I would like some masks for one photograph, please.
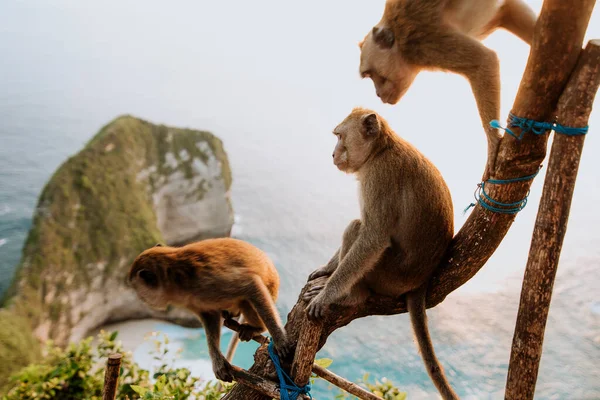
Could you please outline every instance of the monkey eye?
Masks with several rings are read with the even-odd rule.
[[[156,274],[155,273],[151,271],[146,269],[143,269],[138,272],[138,277],[148,286],[153,288],[158,287],[158,278]]]

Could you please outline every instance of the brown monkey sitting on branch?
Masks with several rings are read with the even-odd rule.
[[[499,131],[489,126],[490,120],[499,119],[500,107],[500,85],[499,62],[495,53],[479,42],[499,27],[506,29],[531,45],[537,15],[521,0],[387,0],[382,20],[361,41],[360,74],[362,78],[371,78],[374,83],[377,95],[384,103],[396,104],[409,88],[420,70],[443,70],[463,75],[469,80],[488,140],[488,157],[484,180],[493,170],[501,137]]]
[[[290,347],[275,304],[278,295],[279,277],[274,265],[265,253],[247,242],[229,238],[202,240],[182,247],[171,247],[158,245],[143,252],[136,258],[129,272],[129,282],[143,301],[153,308],[165,310],[168,304],[188,309],[199,317],[205,330],[214,373],[218,379],[229,382],[233,380],[232,367],[220,351],[220,338],[222,318],[241,315],[245,318],[239,332],[240,341],[248,341],[267,328],[272,336],[276,350],[283,356],[287,356]]]
[[[331,303],[350,306],[364,303],[371,292],[381,295],[395,297],[405,295],[416,339],[428,373],[444,399],[457,399],[458,397],[451,388],[435,355],[427,327],[425,301],[429,279],[441,260],[453,236],[453,207],[450,192],[441,174],[431,162],[413,146],[395,134],[385,120],[372,111],[357,108],[332,132],[339,138],[333,154],[333,163],[343,172],[355,174],[359,182],[361,218],[350,223],[344,232],[341,246],[327,265],[313,272],[308,281],[324,276],[330,276],[326,284],[316,286],[305,293],[304,299],[310,302],[307,308],[309,318],[318,320],[325,316]]]

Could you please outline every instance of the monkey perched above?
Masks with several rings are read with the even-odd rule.
[[[243,315],[244,321],[239,332],[239,339],[247,341],[267,328],[273,338],[276,349],[284,357],[289,351],[289,345],[275,305],[278,294],[279,276],[273,264],[263,251],[244,241],[228,238],[201,240],[181,247],[156,246],[146,250],[137,257],[130,270],[128,279],[140,298],[151,307],[157,309],[164,309],[169,305],[185,308],[196,314],[201,320],[205,330],[214,373],[218,379],[229,382],[233,380],[232,367],[219,350],[222,315],[235,316]]]
[[[445,400],[459,398],[451,388],[435,355],[427,327],[425,300],[429,279],[441,260],[453,236],[453,207],[449,189],[436,167],[414,147],[393,132],[385,120],[372,111],[356,108],[333,132],[339,138],[333,154],[333,163],[343,172],[355,174],[359,182],[361,218],[351,222],[344,232],[341,246],[327,265],[313,272],[308,281],[324,276],[330,276],[326,284],[314,287],[305,293],[304,300],[311,300],[307,308],[310,319],[322,319],[331,304],[354,305],[364,303],[371,292],[382,295],[395,297],[406,295],[407,306],[418,345],[429,375]]]
[[[489,126],[490,120],[499,119],[500,107],[500,85],[499,62],[495,53],[479,42],[499,27],[506,29],[530,45],[537,17],[531,8],[521,0],[387,0],[382,20],[361,41],[360,74],[363,78],[371,78],[374,83],[377,95],[384,103],[396,104],[409,88],[420,70],[443,70],[463,75],[469,80],[488,140],[488,157],[484,180],[493,171],[501,135],[497,130]]]

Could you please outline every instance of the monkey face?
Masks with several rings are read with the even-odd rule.
[[[355,109],[352,113],[341,122],[333,131],[338,140],[333,153],[333,162],[340,171],[348,173],[355,173],[363,166],[373,150],[372,145],[380,130],[379,120],[377,114],[367,110],[361,109]]]
[[[144,252],[135,260],[130,270],[128,278],[130,284],[136,292],[139,298],[151,308],[162,311],[166,310],[168,303],[163,282],[164,280],[160,271],[160,264],[150,255]]]
[[[414,80],[418,71],[414,67],[407,63],[402,54],[391,30],[387,28],[374,27],[372,31],[368,33],[364,40],[359,45],[361,50],[360,63],[360,74],[362,78],[369,78],[373,81],[377,95],[383,103],[390,104],[396,104],[406,92]]]

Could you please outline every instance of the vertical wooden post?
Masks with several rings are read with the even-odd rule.
[[[122,356],[121,354],[116,353],[109,355],[107,362],[104,379],[103,396],[103,400],[115,400],[118,384],[118,380],[120,371]]]
[[[541,200],[534,229],[532,241],[524,278],[508,373],[505,398],[512,400],[533,399],[541,355],[545,327],[549,309],[554,281],[564,237],[566,232],[571,202],[585,136],[572,136],[556,133],[554,138]],[[587,126],[594,98],[600,84],[600,40],[592,40],[581,54],[577,65],[559,101],[558,108],[558,123],[565,126],[576,127]]]

